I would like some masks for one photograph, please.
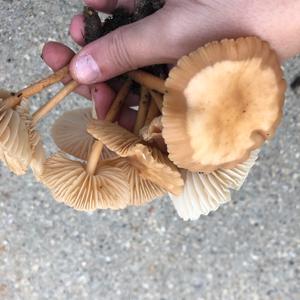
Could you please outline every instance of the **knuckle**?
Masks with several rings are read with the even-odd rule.
[[[134,69],[136,66],[132,57],[132,56],[129,51],[128,43],[125,36],[126,36],[125,32],[122,28],[118,28],[111,36],[111,41],[109,41],[108,51],[109,56],[113,58],[114,62],[113,63],[119,68],[123,70],[124,69]]]

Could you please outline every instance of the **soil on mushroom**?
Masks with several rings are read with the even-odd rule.
[[[89,43],[107,34],[120,27],[140,20],[154,13],[161,8],[164,4],[165,0],[142,0],[139,1],[135,10],[133,13],[129,13],[125,10],[121,8],[116,9],[112,14],[112,15],[105,19],[103,23],[101,21],[99,17],[97,12],[90,8],[86,7],[84,8],[85,28],[85,42]],[[162,78],[166,78],[168,73],[168,69],[166,65],[156,65],[144,68],[144,70]]]

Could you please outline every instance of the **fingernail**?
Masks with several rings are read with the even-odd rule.
[[[77,59],[75,63],[75,70],[77,79],[81,82],[86,84],[95,83],[98,79],[101,73],[99,67],[96,62],[91,55],[82,55],[77,58]]]

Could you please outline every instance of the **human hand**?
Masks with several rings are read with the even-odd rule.
[[[74,57],[74,53],[64,45],[56,43],[49,43],[44,46],[43,56],[47,64],[55,70],[70,62],[70,71],[73,78],[83,84],[79,91],[84,96],[91,97],[90,92],[96,101],[99,117],[104,116],[114,96],[114,92],[106,84],[97,84],[91,89],[84,86],[102,82],[133,69],[149,65],[164,63],[173,63],[183,55],[210,41],[226,38],[255,35],[267,40],[276,51],[282,60],[294,55],[300,50],[300,40],[298,36],[300,29],[300,23],[297,15],[300,8],[300,1],[266,0],[262,1],[234,0],[223,1],[215,0],[205,0],[201,1],[193,0],[167,0],[165,6],[154,14],[138,22],[120,28],[86,46]],[[103,12],[110,12],[120,6],[132,11],[136,2],[132,0],[84,0],[87,5]],[[82,35],[84,31],[83,16],[79,15],[73,18],[70,28],[70,33],[73,39],[80,45],[84,46],[84,39]],[[132,119],[130,126],[134,123],[134,113],[127,108],[122,115],[125,123]],[[137,100],[129,100],[134,103]]]

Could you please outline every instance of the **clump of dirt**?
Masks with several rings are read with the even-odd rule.
[[[116,9],[112,14],[112,15],[105,19],[103,23],[102,23],[98,14],[96,11],[88,7],[84,7],[85,29],[85,41],[87,44],[102,37],[118,28],[132,23],[140,20],[154,13],[158,10],[162,8],[165,2],[164,0],[140,0],[134,12],[130,13],[125,10],[121,8]],[[162,78],[166,78],[168,73],[168,69],[166,65],[157,65],[153,66],[150,66],[142,69]]]
[[[143,0],[138,2],[137,6],[134,12],[132,13],[127,12],[124,8],[119,8],[113,11],[112,15],[104,20],[103,25],[97,12],[91,8],[87,7],[84,8],[85,26],[85,40],[87,44],[103,36],[120,27],[140,20],[154,13],[158,10],[164,5],[164,1],[160,0]]]
[[[102,36],[102,23],[100,18],[97,12],[94,10],[88,7],[84,7],[83,16],[84,16],[85,24],[85,32],[84,36],[86,44],[88,44],[96,40]]]

